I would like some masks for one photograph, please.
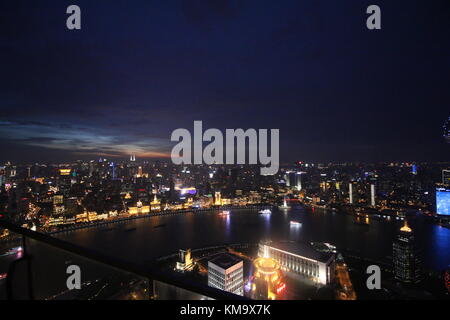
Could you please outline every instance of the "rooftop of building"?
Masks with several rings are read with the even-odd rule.
[[[216,256],[212,259],[209,262],[214,264],[225,270],[235,265],[240,262],[242,262],[243,261],[234,255],[227,253],[223,253]]]
[[[314,260],[325,263],[331,259],[334,254],[330,252],[321,252],[315,249],[310,244],[298,242],[285,241],[281,242],[273,242],[266,245],[276,249],[290,253],[296,255],[309,259]]]

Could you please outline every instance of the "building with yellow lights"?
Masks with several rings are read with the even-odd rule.
[[[282,271],[290,272],[298,274],[311,280],[320,285],[329,285],[334,281],[335,271],[335,254],[330,252],[319,252],[310,245],[297,242],[279,242],[267,244],[261,243],[259,246],[259,257],[271,258],[278,262]]]
[[[156,195],[155,194],[154,199],[150,204],[150,207],[151,211],[161,211],[161,203],[159,199],[158,199]]]
[[[221,192],[215,192],[214,203],[216,206],[220,206],[222,205]]]
[[[140,201],[138,201],[136,207],[131,207],[128,209],[128,213],[131,215],[138,215],[145,214],[149,214],[151,210],[150,211],[150,206],[144,206],[142,202]]]
[[[191,256],[191,251],[190,249],[184,250],[186,249],[180,249],[179,252],[179,260],[176,264],[176,270],[182,272],[193,270],[194,264],[193,260]]]
[[[252,282],[251,294],[251,298],[257,300],[276,300],[285,291],[286,285],[283,281],[281,269],[280,265],[275,259],[267,257],[258,257],[254,262],[255,271]]]
[[[61,176],[68,176],[70,175],[72,170],[70,169],[59,169],[59,172]]]

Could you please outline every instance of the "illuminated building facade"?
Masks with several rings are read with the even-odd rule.
[[[376,198],[375,191],[375,185],[373,184],[370,185],[371,193],[371,206],[374,207],[376,206],[376,200],[375,196]]]
[[[353,190],[353,183],[349,183],[349,203],[352,204],[354,203]]]
[[[161,204],[160,199],[159,201],[157,197],[155,194],[154,199],[150,204],[151,211],[160,211],[161,209]]]
[[[176,270],[182,272],[192,270],[193,266],[193,261],[191,255],[191,251],[190,249],[184,250],[186,249],[180,249],[179,252],[179,260],[176,265]]]
[[[208,262],[208,286],[215,288],[238,295],[243,296],[243,288],[244,284],[243,275],[243,261],[233,255],[226,253],[217,256]]]
[[[302,189],[302,183],[301,174],[302,176],[303,172],[297,172],[296,175],[296,186],[298,191],[301,191]]]
[[[60,175],[63,176],[69,176],[71,173],[71,169],[59,169]]]
[[[285,174],[284,178],[286,186],[289,187],[291,186],[291,182],[290,179],[291,181],[290,173],[292,172],[287,171]]]
[[[437,188],[436,191],[436,211],[438,215],[446,216],[450,216],[450,189],[448,188]]]
[[[265,244],[261,243],[259,246],[259,257],[272,258],[280,264],[281,270],[298,274],[306,277],[321,285],[328,285],[332,283],[334,279],[335,269],[335,257],[334,253],[322,252],[317,251],[311,246],[306,244],[290,242],[282,242],[274,244]]]
[[[221,192],[215,192],[215,205],[220,206],[222,205]]]
[[[282,279],[281,267],[279,263],[274,259],[270,258],[260,257],[255,260],[254,263],[255,270],[251,285],[252,287],[251,295],[252,299],[257,300],[275,300],[285,291],[286,285]]]
[[[53,198],[53,214],[57,216],[60,215],[64,214],[65,209],[64,204],[64,196],[60,194],[56,194]]]
[[[417,249],[415,245],[414,235],[412,229],[408,226],[405,220],[405,225],[401,228],[396,240],[393,242],[393,255],[394,275],[397,280],[406,283],[416,283],[420,281],[421,277],[421,263]]]
[[[302,186],[301,175],[305,172],[286,171],[283,178],[284,178],[286,187],[290,187],[295,188],[299,191],[302,190]]]

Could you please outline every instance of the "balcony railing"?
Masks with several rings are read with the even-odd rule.
[[[21,227],[0,219],[0,299],[21,300],[146,300],[154,299],[159,300],[245,300],[246,298],[209,287],[205,284],[178,278],[175,274],[152,268],[146,269],[115,257],[108,256],[90,249]]]

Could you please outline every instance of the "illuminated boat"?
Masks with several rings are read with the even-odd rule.
[[[290,206],[288,206],[286,197],[284,197],[283,201],[283,205],[279,206],[280,209],[284,209],[285,210],[290,209]]]
[[[260,211],[257,213],[262,214],[268,215],[272,214],[272,211],[270,209],[265,209]]]
[[[11,255],[20,254],[18,255],[22,254],[23,250],[23,248],[21,247],[17,247],[13,248],[9,250],[1,256],[7,256]]]
[[[299,222],[297,221],[290,221],[290,225],[293,226],[298,227],[303,225]]]

